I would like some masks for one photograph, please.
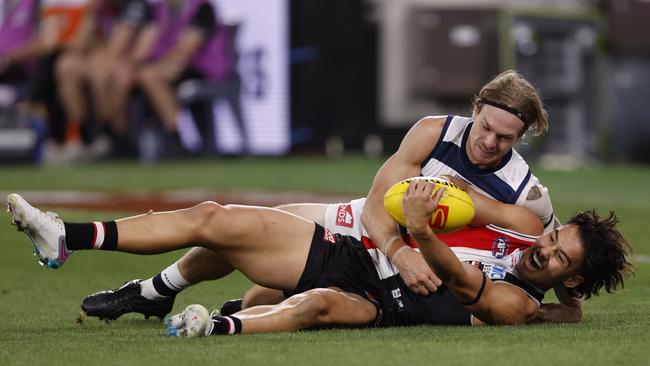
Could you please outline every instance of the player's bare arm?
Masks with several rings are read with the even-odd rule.
[[[537,312],[537,306],[522,290],[506,284],[495,284],[484,276],[480,270],[472,266],[461,263],[449,247],[439,240],[429,225],[430,218],[445,189],[440,189],[432,196],[434,184],[418,181],[412,183],[404,197],[404,212],[408,230],[417,242],[423,257],[436,271],[439,277],[454,294],[460,302],[466,304],[467,309],[483,322],[490,324],[524,324],[534,320]]]
[[[520,206],[507,204],[497,201],[477,192],[477,191],[460,179],[454,177],[444,176],[469,194],[474,203],[475,209],[475,214],[470,225],[478,227],[484,226],[491,224],[507,229],[516,231],[523,234],[538,236],[542,234],[544,229],[542,224],[538,217],[530,209]]]
[[[446,117],[425,117],[416,123],[409,131],[402,141],[398,151],[389,158],[380,169],[376,175],[365,205],[362,216],[362,222],[372,239],[389,259],[390,257],[399,270],[402,278],[412,291],[425,295],[436,290],[440,282],[418,253],[407,248],[400,251],[398,258],[394,258],[396,252],[407,244],[402,241],[395,223],[386,212],[383,205],[383,197],[388,188],[400,181],[420,174],[421,164],[431,152],[439,139]]]

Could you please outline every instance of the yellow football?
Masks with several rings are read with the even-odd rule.
[[[414,177],[399,182],[392,186],[386,193],[384,197],[384,207],[392,218],[401,225],[405,227],[405,222],[402,205],[403,201],[403,197],[410,183],[415,180],[424,180],[435,183],[435,188],[432,194],[438,189],[444,187],[446,190],[441,198],[437,207],[432,216],[430,226],[435,232],[442,233],[453,231],[463,227],[471,222],[474,215],[474,205],[470,196],[456,185],[444,179],[435,177]]]

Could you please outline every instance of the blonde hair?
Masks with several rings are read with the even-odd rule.
[[[481,110],[484,104],[479,101],[483,98],[497,102],[508,106],[519,111],[523,114],[524,119],[528,122],[527,127],[523,129],[521,135],[531,130],[534,136],[542,135],[548,128],[548,116],[545,110],[538,91],[525,79],[517,72],[513,70],[507,70],[494,78],[483,87],[473,101],[474,113],[478,114]]]

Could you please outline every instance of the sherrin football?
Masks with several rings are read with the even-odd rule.
[[[446,190],[441,198],[437,207],[432,216],[430,225],[433,230],[438,233],[450,232],[461,228],[470,223],[474,215],[474,205],[470,196],[456,185],[444,179],[435,177],[414,177],[399,182],[392,186],[386,193],[384,197],[384,207],[392,218],[401,225],[405,227],[405,220],[402,207],[403,197],[409,186],[409,184],[415,180],[424,180],[435,183],[435,188],[433,194],[440,188],[444,187]]]

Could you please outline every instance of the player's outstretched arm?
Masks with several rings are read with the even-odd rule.
[[[404,198],[403,205],[407,228],[417,242],[423,257],[430,265],[436,268],[437,274],[443,282],[454,294],[458,300],[466,305],[467,309],[483,322],[490,324],[520,324],[527,323],[533,320],[537,311],[537,306],[519,289],[508,285],[496,284],[485,278],[480,270],[472,266],[461,263],[448,246],[439,240],[429,225],[431,216],[445,189],[440,189],[431,197],[434,186],[431,182],[415,181],[410,184]]]
[[[445,176],[445,178],[451,181],[469,194],[474,203],[475,209],[475,215],[471,223],[472,226],[481,227],[490,224],[529,235],[540,235],[544,232],[542,223],[534,212],[525,207],[511,204],[506,204],[495,200],[480,193],[460,179],[455,177]]]
[[[429,155],[438,141],[446,119],[445,117],[425,117],[414,125],[404,138],[397,152],[386,161],[376,175],[362,214],[362,222],[370,237],[378,247],[389,258],[394,259],[393,263],[397,266],[404,281],[411,290],[424,295],[436,290],[440,282],[418,252],[407,248],[401,251],[398,258],[393,258],[394,253],[407,245],[400,237],[397,226],[384,209],[383,198],[389,187],[404,179],[420,175],[421,164]]]

